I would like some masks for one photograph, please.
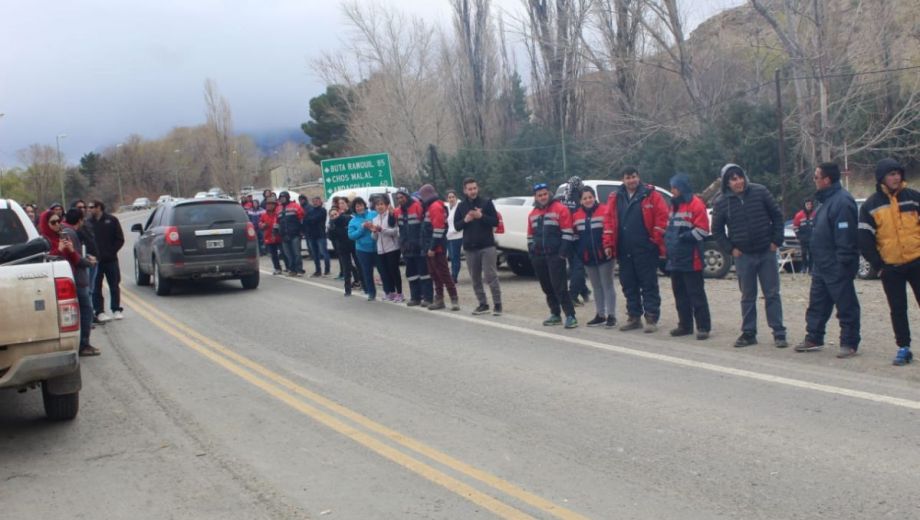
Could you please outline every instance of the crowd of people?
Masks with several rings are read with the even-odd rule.
[[[662,311],[658,270],[670,277],[678,322],[669,335],[708,340],[713,325],[703,277],[703,241],[719,240],[733,256],[740,291],[741,331],[733,346],[740,348],[757,345],[757,299],[761,292],[775,348],[789,347],[784,323],[777,254],[784,241],[784,218],[770,190],[752,181],[740,165],[726,164],[721,171],[722,190],[713,203],[711,216],[685,173],[670,179],[670,202],[650,184],[643,183],[636,167],[622,169],[622,185],[602,203],[593,189],[573,176],[561,197],[552,198],[550,186],[542,183],[533,186],[534,205],[527,222],[528,252],[550,313],[542,325],[577,328],[576,308],[594,299],[595,312],[587,326],[656,333]],[[285,191],[277,197],[267,191],[261,208],[245,200],[270,252],[276,275],[282,273],[279,256],[291,276],[303,275],[298,243],[306,237],[315,266],[314,276],[329,275],[328,237],[337,252],[346,297],[359,287],[370,301],[378,299],[375,280],[378,276],[383,290],[380,300],[430,308],[460,310],[457,285],[463,255],[478,304],[472,314],[503,314],[494,234],[503,223],[491,200],[480,195],[476,179],[464,179],[462,195],[450,190],[444,199],[430,183],[413,193],[400,188],[393,204],[388,196],[334,198],[327,220],[320,197],[293,202]],[[855,357],[860,345],[860,307],[854,283],[861,253],[878,271],[889,303],[897,348],[894,365],[911,363],[906,285],[910,284],[920,304],[920,193],[907,187],[905,167],[888,158],[876,167],[877,191],[859,210],[853,197],[841,186],[839,165],[823,163],[814,170],[815,194],[795,217],[794,226],[802,247],[803,270],[812,275],[804,338],[793,347],[797,353],[823,350],[826,326],[835,308],[841,331],[838,358]],[[622,285],[627,320],[618,326],[616,315],[616,279]],[[493,299],[490,307],[486,285]]]
[[[102,352],[90,343],[91,332],[96,324],[103,324],[112,320],[121,320],[124,316],[120,301],[120,271],[117,254],[124,244],[123,232],[118,218],[106,212],[104,204],[98,200],[87,202],[77,199],[66,212],[61,203],[53,203],[45,210],[40,213],[34,204],[25,204],[24,209],[42,235],[51,245],[50,254],[64,258],[70,264],[74,274],[81,320],[79,350],[79,356],[97,356]],[[105,312],[105,300],[103,290],[103,280],[108,284],[110,315]]]

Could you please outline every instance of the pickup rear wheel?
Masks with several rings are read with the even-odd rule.
[[[42,391],[43,403],[46,416],[53,421],[71,420],[75,418],[79,409],[79,392],[75,392],[68,394],[57,395],[49,393],[45,385],[42,385]]]
[[[161,273],[158,261],[154,260],[153,265],[153,280],[155,292],[158,296],[166,296],[170,294],[172,284],[168,279],[164,279]]]
[[[146,286],[150,285],[150,275],[142,271],[140,267],[138,259],[135,254],[134,261],[134,273],[136,285],[141,286]]]
[[[724,278],[728,273],[731,267],[731,256],[724,251],[716,241],[707,241],[703,243],[703,276],[706,278]]]
[[[534,276],[535,274],[532,265],[528,256],[523,254],[509,253],[506,257],[507,264],[513,273],[518,276]]]

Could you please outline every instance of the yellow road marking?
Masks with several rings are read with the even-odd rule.
[[[417,453],[425,456],[521,501],[563,520],[587,520],[584,516],[531,493],[513,484],[443,453],[419,441],[395,431],[308,389],[229,349],[143,302],[129,291],[122,289],[122,294],[140,315],[184,344],[284,403],[392,461],[505,518],[531,518],[530,516],[440,471],[381,442],[375,438],[296,398],[282,389],[286,389],[346,418],[361,426]]]

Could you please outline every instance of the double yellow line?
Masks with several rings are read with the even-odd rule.
[[[476,480],[492,489],[560,519],[569,520],[587,518],[525,490],[511,483],[450,456],[414,439],[389,428],[304,387],[252,360],[237,353],[158,310],[127,290],[122,289],[122,297],[129,302],[133,310],[184,345],[292,408],[387,459],[506,519],[527,519],[533,517],[499,499],[453,477],[418,458],[404,453],[384,441],[388,441],[449,468],[466,477]]]

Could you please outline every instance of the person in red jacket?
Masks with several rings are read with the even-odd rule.
[[[450,273],[446,256],[446,239],[448,210],[440,199],[438,193],[431,184],[425,184],[419,190],[419,195],[424,211],[422,226],[421,251],[427,258],[427,267],[433,283],[434,293],[434,299],[429,306],[429,310],[445,309],[444,296],[445,286],[451,301],[451,310],[460,310],[457,290]]]
[[[644,314],[646,322],[645,333],[651,333],[657,330],[661,301],[659,291],[657,269],[665,261],[664,235],[668,220],[669,210],[663,197],[652,185],[642,184],[637,168],[629,166],[623,169],[623,185],[608,197],[608,208],[617,221],[617,256],[619,264],[619,276],[626,302],[628,318],[621,331],[635,330],[642,327],[641,318]]]
[[[616,326],[615,310],[616,298],[613,261],[616,251],[616,222],[610,213],[607,205],[598,204],[594,190],[585,186],[581,191],[579,207],[573,216],[573,226],[576,237],[576,253],[584,265],[594,291],[595,298],[596,316],[586,324],[590,327],[603,325],[608,329]]]
[[[265,205],[265,209],[259,217],[258,226],[263,236],[263,240],[270,253],[273,266],[273,275],[279,275],[282,273],[280,260],[281,238],[279,232],[277,203],[274,196],[270,195],[264,201]],[[285,264],[287,262],[285,257]]]
[[[551,313],[550,317],[543,321],[543,326],[552,326],[562,324],[561,312],[565,312],[565,328],[570,329],[578,326],[573,302],[568,287],[568,280],[566,268],[566,261],[570,250],[573,246],[574,237],[571,214],[566,206],[558,200],[551,200],[547,184],[539,183],[534,186],[534,209],[529,213],[527,231],[528,245],[531,261],[547,301]]]
[[[672,195],[670,219],[665,235],[665,241],[667,253],[667,270],[670,274],[673,292],[679,320],[677,328],[670,331],[670,335],[677,337],[693,334],[695,318],[698,341],[708,339],[711,328],[711,318],[707,298],[704,289],[702,251],[703,240],[710,235],[709,220],[705,203],[694,194],[687,175],[682,173],[674,176],[670,182]]]
[[[797,212],[793,220],[793,230],[799,242],[802,255],[802,273],[811,271],[811,263],[810,244],[816,211],[813,200],[809,198],[803,202],[803,209]]]

